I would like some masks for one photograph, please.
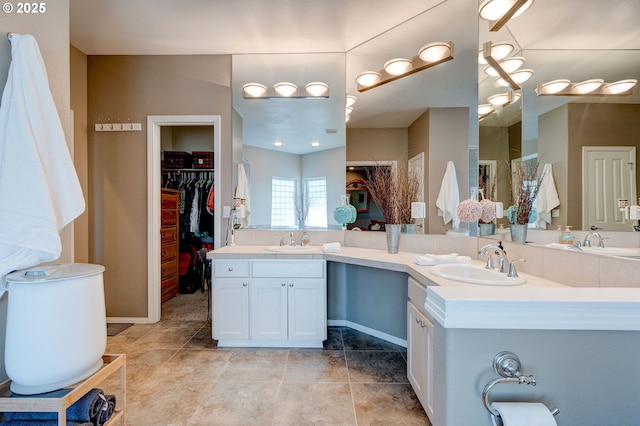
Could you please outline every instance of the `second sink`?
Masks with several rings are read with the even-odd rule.
[[[430,268],[430,272],[437,276],[451,280],[472,284],[496,286],[514,286],[524,284],[527,280],[522,277],[508,277],[507,275],[496,270],[487,269],[481,266],[465,263],[448,263],[436,265]]]

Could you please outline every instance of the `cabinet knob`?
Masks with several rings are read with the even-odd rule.
[[[165,234],[162,233],[161,236],[162,240],[163,239],[165,238]]]
[[[294,286],[294,283],[289,283],[289,286],[292,287]]]
[[[233,267],[228,267],[228,271],[231,271],[229,272],[233,271]]]
[[[286,283],[282,282],[284,283],[281,283],[281,286],[284,287],[286,286]]]
[[[242,286],[243,284],[243,287],[247,287],[248,285],[248,283],[247,282],[243,282]]]

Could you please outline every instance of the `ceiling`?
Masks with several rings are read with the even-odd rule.
[[[469,0],[251,0],[70,0],[71,43],[87,55],[234,54],[234,64],[247,60],[255,54],[287,54],[318,53],[343,55],[346,72],[335,84],[346,84],[347,93],[359,96],[348,127],[406,127],[430,106],[467,106],[484,102],[483,86],[477,91],[478,78],[486,80],[475,62],[478,32],[481,42],[488,39],[495,41],[511,40],[525,52],[526,66],[537,72],[524,90],[531,90],[538,81],[566,76],[579,70],[566,70],[566,56],[561,52],[578,50],[581,57],[598,50],[618,49],[623,51],[640,50],[640,2],[636,0],[537,0],[525,14],[513,20],[497,34],[489,33],[487,22],[477,22],[477,7]],[[368,69],[380,69],[386,60],[398,56],[413,56],[421,46],[432,41],[454,41],[454,60],[358,95],[355,89],[355,74]],[[272,138],[271,130],[294,134],[293,124],[285,126],[272,116],[261,116],[256,133],[264,139]],[[326,129],[344,129],[344,117],[340,114],[317,115],[313,122],[302,122],[307,129],[313,125],[326,134]],[[261,78],[280,82],[285,56],[272,66],[259,69]],[[269,108],[257,108],[254,100],[252,106],[233,105],[248,123],[248,114],[264,114]],[[290,99],[291,105],[277,109],[276,117],[293,117],[302,104]],[[334,90],[331,97],[342,112],[344,94]],[[602,61],[606,68],[614,68],[617,59],[612,57]],[[234,100],[242,79],[234,73]],[[312,74],[321,68],[317,66],[302,68]],[[545,53],[549,49],[556,51],[555,57]],[[300,78],[312,82],[320,78]],[[317,111],[319,104],[309,106]],[[298,60],[305,55],[294,55]]]

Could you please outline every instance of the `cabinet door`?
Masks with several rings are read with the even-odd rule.
[[[251,339],[262,340],[286,340],[288,332],[287,327],[287,281],[283,279],[253,279],[251,283],[250,296],[251,311],[250,315],[251,321]]]
[[[288,281],[288,307],[289,329],[289,340],[310,340],[321,341],[326,340],[327,327],[326,324],[326,281],[323,279],[319,280],[315,279],[298,279]]]
[[[408,327],[407,338],[407,351],[408,357],[407,372],[408,378],[425,411],[430,418],[433,418],[433,406],[434,402],[433,381],[433,338],[434,330],[433,323],[413,304],[408,301],[407,306]]]
[[[213,316],[212,320],[213,330],[213,338],[217,340],[245,340],[249,338],[249,282],[248,278],[223,279],[217,278],[213,280],[212,306]]]

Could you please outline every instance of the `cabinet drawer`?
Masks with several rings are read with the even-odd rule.
[[[252,266],[252,276],[263,278],[279,278],[283,277],[292,278],[324,278],[325,274],[325,262],[321,260],[310,261],[308,260],[279,260],[275,261],[253,261]]]
[[[161,248],[161,261],[164,262],[171,259],[175,259],[176,258],[178,253],[177,254],[178,249],[176,244],[166,244],[168,245],[163,245]]]
[[[174,275],[161,281],[161,299],[163,302],[170,298],[174,296],[178,293],[178,276]]]
[[[177,275],[178,266],[177,261],[175,258],[161,263],[161,279],[163,280],[168,277],[175,274]]]
[[[178,199],[178,198],[177,194],[170,194],[162,193],[161,196],[161,209],[166,209],[173,210],[177,209]]]
[[[249,261],[236,261],[232,260],[228,261],[220,260],[218,261],[214,261],[213,266],[214,271],[213,273],[215,277],[249,277]]]
[[[424,306],[427,296],[427,292],[426,287],[422,286],[418,281],[411,277],[408,277],[408,296],[410,301],[419,309],[422,314],[427,315]]]
[[[161,244],[164,244],[177,241],[177,230],[174,226],[173,228],[161,228]]]
[[[178,218],[178,214],[176,210],[175,209],[173,210],[162,210],[161,213],[161,226],[172,226],[177,224]]]

